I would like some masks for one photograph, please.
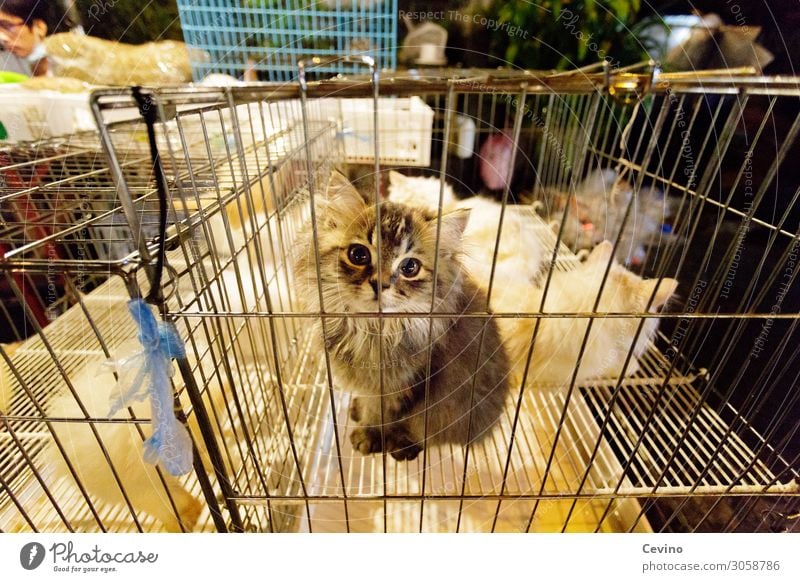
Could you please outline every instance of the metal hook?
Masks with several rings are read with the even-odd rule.
[[[608,60],[602,60],[603,66],[603,93],[608,94],[611,83],[611,66]]]
[[[171,289],[169,289],[168,293],[163,296],[163,301],[165,302],[172,298],[177,291],[178,287],[178,273],[176,269],[170,264],[166,263],[164,267],[169,274],[170,278],[167,284],[162,285],[162,289],[167,288],[171,285]]]
[[[648,62],[648,66],[650,70],[650,76],[647,84],[645,88],[645,92],[649,92],[653,88],[661,73],[660,63],[652,59]]]
[[[138,271],[143,267],[147,268],[153,266],[149,263],[138,262],[130,271],[120,273],[124,280],[127,289],[131,298],[134,299],[142,297],[141,291],[138,284],[137,275]],[[162,305],[172,298],[177,291],[178,274],[177,269],[165,261],[164,267],[165,271],[169,274],[169,278],[167,282],[162,283],[161,288],[162,292],[160,301]],[[163,290],[170,288],[167,293]]]

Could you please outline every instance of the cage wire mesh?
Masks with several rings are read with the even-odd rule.
[[[7,279],[2,284],[3,325],[0,342],[21,341],[36,331],[32,324],[26,325],[26,308],[38,326],[44,326],[65,312],[75,299],[75,290],[89,292],[104,280],[102,271],[87,268],[66,279],[56,266],[66,262],[75,265],[84,265],[126,255],[132,251],[129,235],[123,232],[125,224],[109,220],[116,195],[116,188],[96,133],[77,133],[68,137],[7,146],[0,151],[0,195],[2,214],[0,228],[0,256],[22,258],[44,265],[49,263],[50,269],[4,273],[4,278],[12,277],[22,294],[15,294]],[[129,163],[124,175],[130,183],[148,185],[150,158],[141,158],[135,163]]]
[[[156,195],[142,122],[101,123],[108,112],[136,105],[126,90],[99,91],[93,100],[110,166],[83,175],[78,197],[98,205],[52,230],[51,212],[5,222],[3,273],[18,299],[32,294],[17,277],[88,269],[112,275],[92,289],[75,290],[76,304],[15,347],[2,347],[3,424],[0,428],[0,529],[16,531],[796,531],[798,520],[798,294],[797,289],[798,213],[798,86],[795,80],[708,75],[472,75],[446,79],[381,79],[379,96],[370,78],[257,87],[150,90],[158,111],[157,142],[168,187],[167,264],[161,317],[175,323],[188,349],[173,379],[177,406],[196,443],[193,473],[177,479],[141,461],[140,443],[148,432],[148,409],[129,408],[124,416],[107,419],[108,392],[115,379],[99,365],[137,334],[124,302],[149,287],[148,266],[155,253],[154,207]],[[535,364],[513,381],[506,409],[489,435],[467,446],[430,445],[414,460],[397,461],[385,453],[362,455],[351,445],[350,388],[332,371],[330,349],[317,341],[323,312],[303,310],[292,266],[300,239],[335,167],[346,171],[368,194],[385,191],[388,169],[442,178],[464,197],[483,190],[491,141],[513,154],[494,165],[503,182],[495,195],[503,224],[522,218],[547,259],[531,289],[555,289],[557,277],[585,268],[587,250],[606,238],[614,244],[611,254],[627,272],[678,284],[677,292],[661,311],[647,307],[609,312],[592,299],[578,310],[501,309],[469,315],[483,319],[528,321],[538,329],[560,320],[585,322],[562,348],[574,356],[566,381],[537,384]],[[616,340],[628,374],[581,377],[578,362],[592,359],[589,324],[633,321]],[[74,254],[74,232],[97,244],[90,258]],[[611,184],[593,196],[582,187],[591,176]],[[59,190],[44,188],[42,199],[54,205]],[[374,366],[364,371],[380,382],[385,368]],[[114,177],[114,185],[91,182],[101,175]],[[646,334],[647,322],[660,322],[657,333]],[[21,328],[37,319],[28,308]],[[429,322],[433,313],[407,314]]]
[[[199,81],[211,73],[227,74],[239,78],[252,76],[252,80],[286,82],[297,78],[297,60],[313,57],[340,57],[357,54],[370,54],[377,60],[379,67],[394,71],[397,59],[397,0],[379,0],[359,3],[328,0],[298,0],[290,2],[274,2],[270,0],[181,0],[177,3],[185,40],[191,49],[190,57],[194,78]],[[333,60],[316,71],[325,75],[360,72],[357,66],[344,60]]]

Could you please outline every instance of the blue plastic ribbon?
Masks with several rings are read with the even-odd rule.
[[[141,352],[111,362],[118,372],[118,397],[112,400],[109,417],[136,401],[141,401],[150,396],[153,434],[144,442],[144,460],[151,463],[158,463],[173,476],[187,474],[192,468],[192,443],[187,428],[176,419],[173,409],[173,394],[170,381],[173,371],[171,359],[186,357],[184,344],[172,323],[157,321],[150,307],[142,299],[134,299],[128,302],[129,311],[139,330],[138,338],[143,348]]]

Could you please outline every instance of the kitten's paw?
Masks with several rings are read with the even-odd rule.
[[[381,435],[378,429],[370,427],[356,427],[350,434],[350,440],[353,447],[363,455],[367,455],[373,453],[381,452],[382,448],[381,443]]]
[[[418,443],[414,442],[406,435],[393,435],[391,455],[394,459],[400,461],[405,460],[410,461],[415,459],[424,448]]]

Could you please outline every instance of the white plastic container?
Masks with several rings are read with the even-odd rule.
[[[49,136],[49,130],[39,95],[29,92],[22,93],[14,87],[0,87],[0,143],[13,143],[38,139]]]
[[[76,132],[97,129],[89,104],[89,93],[64,93],[46,90],[27,90],[15,85],[0,86],[0,122],[3,127],[0,131],[0,143],[14,143],[72,134]]]
[[[457,139],[455,146],[455,155],[461,159],[467,159],[471,158],[474,152],[474,145],[476,140],[477,128],[475,123],[472,118],[461,115],[456,116]]]
[[[420,97],[409,98],[385,97],[378,99],[378,113],[379,159],[382,164],[426,167],[430,165],[432,131],[434,112]],[[322,116],[336,120],[339,125],[339,136],[343,141],[345,158],[348,163],[374,163],[374,101],[368,98],[358,99],[321,99],[319,109],[311,105],[308,113],[313,116],[317,111]]]

